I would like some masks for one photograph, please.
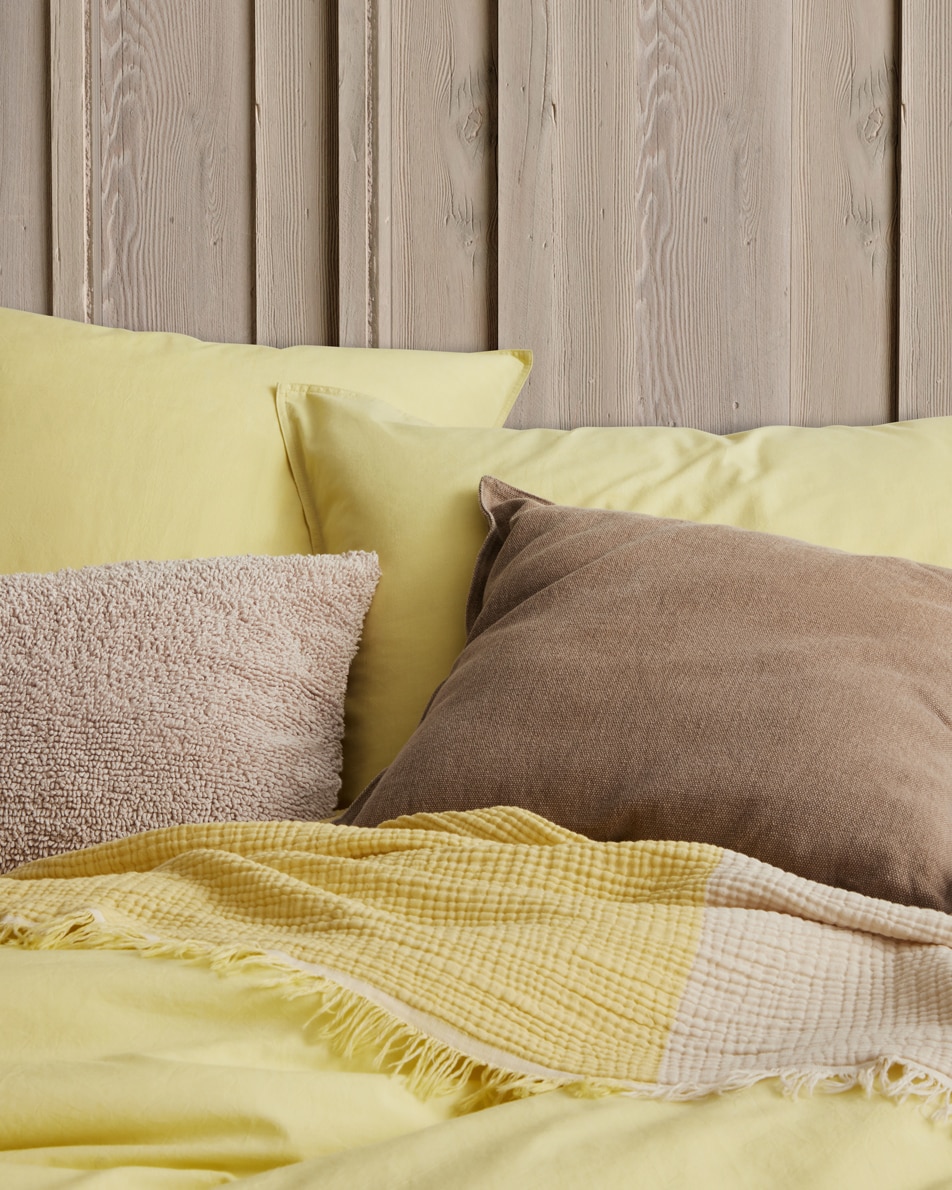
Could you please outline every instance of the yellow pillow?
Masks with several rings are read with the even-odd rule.
[[[895,554],[952,568],[952,416],[875,427],[763,428],[724,437],[683,428],[587,428],[571,431],[440,428],[415,421],[367,396],[334,394],[318,387],[279,387],[278,411],[315,551],[373,550],[379,553],[382,574],[348,684],[343,799],[348,802],[393,757],[412,732],[428,700],[464,644],[464,609],[474,561],[487,529],[476,499],[479,479],[487,473],[558,503],[618,509],[756,529],[861,553]]]
[[[123,560],[167,559],[240,554],[287,554],[308,551],[308,536],[275,414],[275,387],[282,380],[310,380],[367,391],[417,416],[452,425],[501,425],[527,376],[531,358],[527,352],[464,353],[301,347],[278,350],[264,346],[212,344],[173,334],[131,333],[5,309],[0,310],[0,572],[43,571]]]

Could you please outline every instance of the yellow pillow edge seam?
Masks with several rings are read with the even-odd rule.
[[[533,353],[530,349],[498,349],[499,353],[511,356],[519,361],[522,366],[509,391],[504,401],[502,410],[491,428],[499,428],[503,427],[517,400],[531,372],[534,360]]]
[[[324,553],[323,540],[319,530],[319,519],[310,486],[307,482],[306,467],[300,442],[301,435],[293,433],[287,399],[290,393],[305,393],[312,388],[319,387],[331,392],[332,386],[315,386],[302,383],[291,383],[281,382],[276,386],[275,397],[276,411],[287,460],[303,511],[313,554]],[[352,391],[336,388],[334,392],[340,396],[346,396]]]

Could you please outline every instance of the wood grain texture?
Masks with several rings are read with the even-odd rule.
[[[99,280],[100,276],[99,63],[99,6],[91,0],[50,0],[51,268],[52,314],[84,322],[98,321],[101,314]]]
[[[722,432],[787,420],[789,383],[789,273],[791,10],[785,1],[734,0],[717,5],[687,0],[680,3],[646,6],[642,12],[638,94],[642,152],[637,168],[640,224],[636,325],[638,337],[638,406],[656,424],[691,425]]]
[[[527,3],[501,2],[499,12],[498,49],[498,342],[532,348],[534,355],[533,371],[507,423],[516,429],[535,425],[566,426],[571,418],[571,389],[576,377],[564,377],[567,352],[558,349],[563,337],[555,318],[568,283],[562,276],[563,252],[557,241],[564,221],[558,175],[560,142],[556,101],[562,102],[561,57],[555,40],[560,9],[550,0],[531,0]],[[621,268],[632,269],[632,258],[622,255]],[[598,377],[590,376],[589,383],[593,387]]]
[[[370,150],[370,166],[368,180],[370,187],[367,234],[368,310],[369,343],[373,346],[388,348],[396,345],[393,336],[393,253],[392,249],[395,148],[393,141],[393,21],[392,0],[368,0],[366,13],[367,25],[367,92],[369,99],[367,140]]]
[[[791,5],[736,0],[716,6],[696,0],[642,0],[637,4],[534,0],[531,6],[506,5],[500,25],[500,338],[529,345],[537,352],[537,368],[510,424],[684,424],[722,431],[786,419],[789,387],[789,254]]]
[[[335,0],[211,0],[195,5],[136,0],[0,0],[0,302],[109,324],[181,330],[210,339],[460,348],[531,346],[537,363],[511,424],[691,424],[722,431],[768,422],[857,423],[952,412],[952,7],[941,0],[718,0]]]
[[[280,347],[298,343],[333,343],[337,341],[337,204],[336,7],[325,0],[286,0],[278,6],[271,0],[255,0],[255,187],[256,341]]]
[[[85,0],[51,0],[49,7],[50,31],[49,53],[50,71],[51,257],[51,311],[57,316],[87,322],[92,321],[90,277],[91,256],[88,236],[91,182],[87,132],[89,48],[87,29],[90,7]]]
[[[791,421],[800,424],[871,424],[889,421],[894,410],[896,249],[896,156],[898,85],[895,0],[799,0],[794,33],[791,314]]]
[[[491,3],[461,3],[448,0],[392,0],[379,6],[389,26],[380,28],[379,45],[383,53],[390,44],[386,67],[379,68],[377,146],[392,145],[388,174],[378,174],[377,193],[382,209],[391,213],[380,247],[384,266],[389,262],[389,284],[380,283],[380,293],[389,297],[389,310],[381,310],[381,346],[387,328],[392,346],[468,350],[496,346],[496,248],[495,231],[496,119],[495,6]]]
[[[469,350],[496,346],[495,142],[495,5],[488,2],[466,4],[444,0],[367,0],[364,6],[340,0],[338,15],[340,332],[343,344]]]
[[[341,345],[365,347],[373,342],[373,297],[370,286],[371,222],[373,209],[372,98],[371,49],[369,13],[365,5],[351,0],[338,0],[337,29],[338,212],[338,301],[339,341]]]
[[[250,0],[205,0],[200,4],[157,4],[147,0],[101,0],[102,184],[102,319],[107,325],[182,331],[210,340],[255,341],[253,221],[253,13]]]
[[[947,0],[919,0],[902,4],[902,104],[900,190],[899,367],[898,418],[903,419],[928,416],[952,415],[952,7]]]
[[[19,0],[0,4],[0,304],[46,313],[50,313],[50,156],[48,0]]]

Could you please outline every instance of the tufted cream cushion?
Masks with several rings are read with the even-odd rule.
[[[155,563],[123,563],[43,574],[0,575],[0,868],[151,828],[182,823],[248,819],[319,818],[333,811],[339,785],[344,694],[348,671],[379,573],[375,554],[353,553],[341,556],[241,557]]]

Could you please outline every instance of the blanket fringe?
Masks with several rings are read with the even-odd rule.
[[[740,1091],[769,1080],[777,1080],[784,1095],[792,1099],[816,1094],[831,1095],[860,1089],[869,1097],[878,1096],[902,1103],[912,1101],[918,1104],[924,1114],[938,1124],[946,1124],[952,1121],[952,1087],[946,1077],[920,1066],[913,1066],[901,1057],[884,1056],[859,1067],[844,1069],[778,1070],[741,1073],[716,1084],[640,1084],[622,1093],[626,1095],[683,1102]]]
[[[785,1093],[795,1098],[802,1094],[811,1095],[815,1093],[836,1094],[856,1088],[862,1089],[868,1097],[878,1095],[900,1102],[914,1101],[920,1105],[924,1113],[938,1124],[948,1124],[952,1119],[952,1091],[947,1080],[937,1073],[921,1067],[913,1067],[900,1057],[884,1056],[856,1070],[780,1074],[780,1080]]]
[[[289,1000],[312,996],[318,1004],[307,1023],[339,1056],[366,1061],[381,1072],[401,1078],[408,1089],[422,1099],[457,1095],[456,1114],[463,1114],[498,1103],[558,1089],[581,1098],[600,1098],[618,1094],[683,1102],[744,1089],[771,1078],[777,1080],[786,1096],[844,1093],[855,1088],[899,1102],[913,1101],[938,1125],[952,1122],[952,1087],[942,1075],[895,1056],[884,1056],[856,1069],[780,1070],[740,1074],[716,1085],[690,1084],[633,1084],[611,1079],[593,1080],[568,1073],[552,1078],[510,1070],[472,1057],[404,1021],[359,993],[324,976],[300,969],[293,960],[253,946],[217,947],[196,941],[168,940],[105,921],[99,911],[87,909],[73,916],[42,924],[14,915],[0,918],[0,944],[33,950],[86,949],[134,951],[146,958],[168,958],[201,963],[221,975],[237,970],[253,974],[260,987],[278,991]]]
[[[324,976],[305,971],[269,951],[251,946],[217,947],[199,942],[163,939],[108,922],[93,909],[41,925],[13,915],[0,919],[0,944],[33,950],[87,949],[133,951],[146,958],[164,958],[198,962],[221,975],[238,970],[254,975],[259,987],[277,991],[290,1000],[313,996],[318,1005],[306,1024],[341,1057],[365,1060],[380,1072],[400,1078],[410,1091],[422,1099],[457,1095],[454,1111],[458,1114],[555,1089],[565,1089],[578,1096],[594,1098],[612,1094],[618,1087],[601,1086],[567,1073],[564,1078],[546,1078],[488,1065],[425,1033],[360,995]]]

